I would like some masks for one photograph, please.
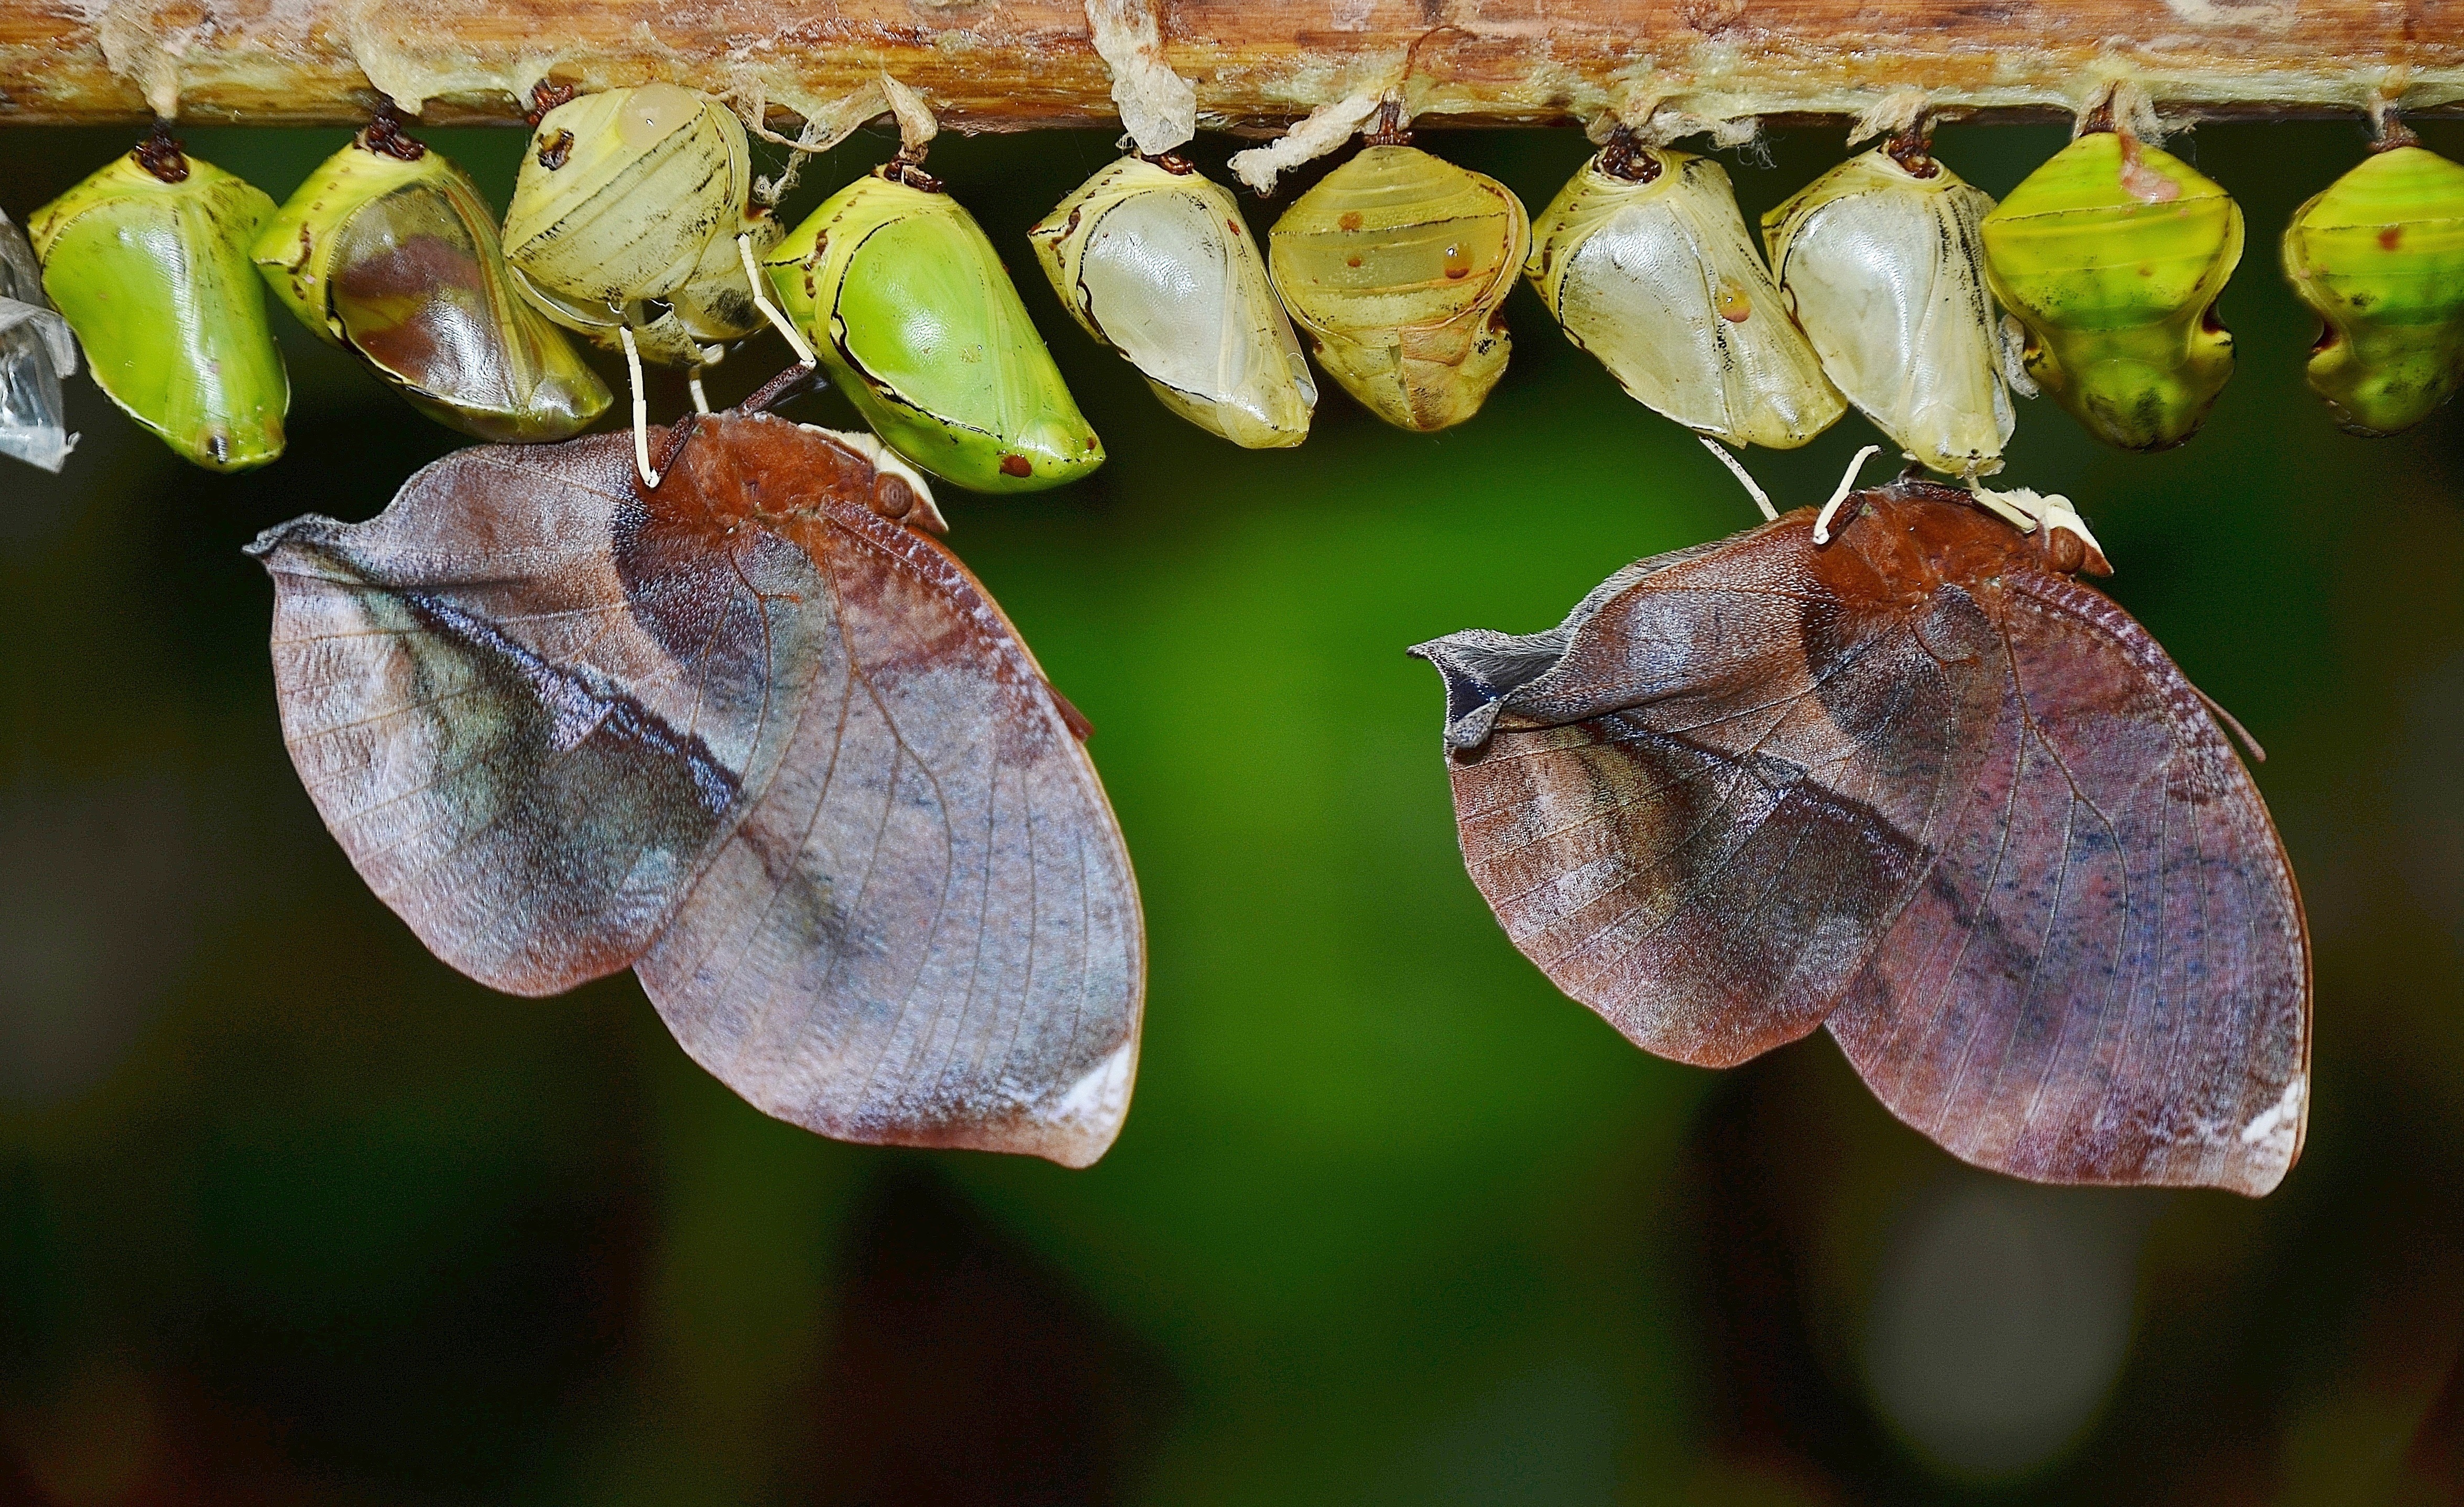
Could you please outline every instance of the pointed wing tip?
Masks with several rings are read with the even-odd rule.
[[[1468,650],[1504,637],[1489,630],[1468,629],[1408,647],[1407,655],[1424,660],[1440,672],[1447,700],[1443,740],[1449,750],[1467,751],[1486,743],[1500,709],[1498,693],[1469,662]]]
[[[2274,1190],[2299,1159],[2304,1146],[2310,1103],[2310,1090],[2306,1071],[2290,1076],[2277,1101],[2255,1115],[2240,1130],[2236,1144],[2229,1146],[2232,1178],[2220,1178],[2211,1185],[2252,1197],[2261,1197]]]
[[[242,546],[242,553],[265,565],[269,572],[275,571],[275,557],[285,546],[304,536],[324,536],[344,526],[334,519],[320,514],[306,514],[264,530],[251,542]]]
[[[1134,1084],[1138,1041],[1133,1034],[1069,1083],[1050,1088],[1038,1100],[987,1110],[956,1112],[937,1117],[910,1116],[806,1103],[785,1103],[755,1091],[760,1086],[737,1082],[707,1059],[702,1064],[763,1113],[825,1137],[847,1143],[946,1150],[971,1150],[1037,1157],[1075,1170],[1090,1167],[1110,1150],[1124,1125]]]
[[[2116,1168],[2099,1165],[2044,1165],[2020,1156],[1947,1145],[1939,1140],[1935,1143],[1961,1161],[1986,1171],[2044,1185],[2111,1189],[2212,1190],[2257,1200],[2275,1191],[2299,1157],[2298,1147],[2289,1155],[2228,1154],[2219,1167],[2202,1161],[2189,1167]]]
[[[991,1132],[980,1145],[982,1148],[1040,1156],[1074,1170],[1089,1167],[1106,1153],[1116,1139],[1125,1121],[1134,1084],[1138,1041],[1133,1033],[1061,1091],[1000,1124],[983,1127]]]
[[[2140,1188],[2220,1190],[2257,1200],[2277,1190],[2300,1155],[2298,1133],[2286,1144],[2237,1145],[2220,1148],[2224,1154],[2186,1159],[2186,1164],[2165,1163],[2152,1166],[2116,1167],[2100,1164],[2047,1165],[2023,1155],[1957,1147],[1936,1142],[1961,1160],[1985,1170],[2042,1184],[2117,1189]]]
[[[1987,1171],[2041,1184],[2109,1188],[2211,1189],[2255,1199],[2273,1192],[2299,1160],[2305,1142],[2311,1093],[2306,1071],[2293,1073],[2273,1100],[2236,1127],[2203,1121],[2196,1128],[2132,1148],[2106,1144],[2100,1147],[2079,1124],[2042,1125],[2012,1135],[1993,1133],[1976,1120],[1947,1123],[1937,1116],[1910,1112],[1850,1049],[1846,1055],[1881,1105],[1903,1124],[1966,1164]]]

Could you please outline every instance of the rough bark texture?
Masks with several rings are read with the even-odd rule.
[[[2419,110],[2464,98],[2464,4],[2456,0],[1156,0],[1168,60],[1195,83],[1202,123],[1221,129],[1272,127],[1352,92],[1394,86],[1417,42],[1407,92],[1416,113],[1463,123],[1562,123],[1653,101],[1701,117],[1859,115],[1903,88],[1925,90],[1945,108],[2067,113],[2108,78],[2135,78],[2167,111],[2190,114],[2353,111],[2385,95]],[[766,103],[774,120],[823,115],[884,68],[920,91],[950,126],[965,131],[1111,124],[1116,110],[1079,0],[0,0],[0,123],[135,120],[151,107],[193,120],[345,124],[364,120],[381,91],[438,120],[515,118],[519,95],[543,75],[589,88],[664,78]]]

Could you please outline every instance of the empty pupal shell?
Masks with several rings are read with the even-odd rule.
[[[1498,182],[1406,145],[1367,145],[1299,199],[1269,232],[1272,280],[1330,375],[1375,414],[1401,427],[1426,432],[1471,418],[1504,371],[1510,348],[1501,307],[1529,250],[1529,225],[1521,201]]]
[[[780,229],[769,216],[749,207],[751,156],[742,124],[718,100],[675,85],[661,83],[592,94],[566,102],[544,114],[522,159],[504,227],[503,249],[523,294],[548,317],[608,348],[619,348],[618,325],[630,326],[643,357],[671,364],[694,365],[706,359],[699,342],[737,339],[761,328],[736,244],[738,233],[754,234],[757,254],[775,242]]]
[[[1029,231],[1030,239],[1057,293],[1080,324],[1136,366],[1163,404],[1197,425],[1248,448],[1295,447],[1306,439],[1316,394],[1296,337],[1231,193],[1194,171],[1130,155],[1099,171]]]
[[[289,393],[287,374],[267,320],[264,287],[250,263],[249,251],[274,206],[269,196],[231,174],[185,154],[160,135],[73,187],[33,214],[29,227],[46,292],[77,334],[96,381],[117,404],[186,458],[211,470],[233,471],[266,464],[281,454]]]
[[[1968,477],[1993,472],[2014,423],[1998,359],[1998,335],[1983,274],[1979,222],[1994,202],[1935,161],[1911,151],[1913,166],[1903,165],[1885,146],[1849,159],[1764,217],[1773,273],[1833,382],[1881,429],[1925,466]]]
[[[783,312],[803,331],[839,385],[891,448],[926,470],[971,490],[1001,492],[1033,491],[1067,482],[1095,469],[1105,457],[1101,443],[1078,409],[989,240],[969,213],[947,194],[875,172],[834,193],[771,253],[765,266]]]
[[[1594,354],[1636,400],[1688,427],[1730,443],[1786,448],[1802,446],[1838,420],[1846,406],[1762,265],[1720,164],[1693,154],[1620,142],[1591,160],[1538,218],[1528,275],[1574,345]]]
[[[278,299],[319,336],[355,354],[425,413],[483,440],[549,442],[578,433],[608,406],[612,395],[559,331],[518,296],[499,250],[493,214],[471,181],[442,155],[386,130],[371,129],[323,163],[275,214],[255,242],[253,259]]]
[[[2196,431],[2233,370],[2233,339],[2214,317],[2214,303],[2242,254],[2242,212],[2223,189],[2182,160],[2113,130],[2082,135],[2020,184],[1982,223],[1990,287],[2027,330],[2023,359],[2028,374],[2097,436],[2126,450],[2154,450],[2180,444]]]
[[[2328,403],[2340,426],[2358,433],[2380,436],[2410,427],[2451,398],[2464,376],[2464,167],[2417,146],[2400,146],[2375,154],[2298,209],[2282,238],[2283,268],[2296,292],[2324,321],[2324,331],[2307,364],[2308,382]]]
[[[65,319],[53,309],[41,286],[39,267],[25,238],[4,212],[0,212],[0,451],[55,473],[61,470],[77,439],[66,428],[60,379],[76,370],[76,341]]]

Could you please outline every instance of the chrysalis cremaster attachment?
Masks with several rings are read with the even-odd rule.
[[[62,469],[77,438],[67,431],[60,380],[77,369],[76,340],[65,319],[53,308],[42,288],[39,266],[22,232],[0,211],[0,452],[55,473]]]
[[[264,288],[249,261],[249,250],[274,207],[270,197],[234,176],[185,154],[165,131],[157,134],[34,213],[29,227],[45,291],[77,334],[96,382],[117,404],[190,462],[216,471],[235,471],[269,463],[282,453],[289,392],[287,374],[268,323]]]
[[[1840,418],[1846,406],[1761,263],[1722,166],[1711,159],[1618,139],[1589,162],[1539,216],[1527,274],[1573,344],[1597,357],[1632,397],[1683,426],[1729,443],[1789,448],[1804,445]]]
[[[765,269],[783,311],[804,334],[841,388],[887,444],[914,464],[963,488],[991,492],[1029,491],[1075,480],[1102,464],[1103,445],[1077,407],[990,242],[971,215],[919,170],[896,162],[834,193],[770,254]]]
[[[605,411],[612,395],[558,329],[520,297],[500,251],[493,214],[473,183],[441,154],[399,135],[388,115],[321,164],[275,213],[254,244],[254,261],[278,299],[321,338],[351,352],[422,411],[465,433],[500,442],[542,442],[570,437]]]
[[[2028,177],[1982,223],[1988,278],[1994,295],[2026,328],[2024,365],[2029,376],[2098,438],[2126,450],[2158,450],[2185,442],[2200,426],[2233,368],[2233,340],[2215,317],[2214,304],[2242,254],[2242,212],[2222,188],[2181,159],[2114,129],[2082,135]]]
[[[2385,436],[2414,426],[2453,397],[2464,376],[2464,167],[2413,144],[2398,144],[2378,152],[2300,207],[2283,235],[2282,263],[2296,293],[2323,320],[2324,330],[2307,363],[2308,383],[2328,403],[2339,425],[2357,434]]]
[[[1317,392],[1293,330],[1233,196],[1177,159],[1153,160],[1133,154],[1098,171],[1028,232],[1039,258],[1061,299],[1084,328],[1133,362],[1166,406],[1207,430],[1250,448],[1295,447],[1306,439]]]
[[[720,344],[754,334],[765,325],[742,266],[737,236],[749,235],[758,257],[781,233],[775,218],[750,203],[751,156],[743,125],[716,99],[663,82],[593,94],[561,103],[542,116],[521,161],[503,232],[503,251],[523,294],[550,317],[611,351],[622,348],[618,326],[629,326],[643,359],[689,368],[715,358],[702,342]]]
[[[1999,360],[1998,331],[1984,278],[1979,223],[1994,202],[1930,157],[1920,140],[1905,137],[1842,163],[1763,218],[1773,273],[1833,382],[1882,431],[1925,467],[1963,478],[1992,473],[2014,423]]]
[[[1501,307],[1529,250],[1529,223],[1521,202],[1502,184],[1407,145],[1371,143],[1330,174],[1287,209],[1269,233],[1269,259],[1274,284],[1329,374],[1380,418],[1407,429],[1429,432],[1472,417],[1505,370],[1510,346]]]

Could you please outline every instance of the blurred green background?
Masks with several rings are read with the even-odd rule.
[[[2101,450],[2047,400],[2024,406],[2008,479],[2075,497],[2119,567],[2109,587],[2270,750],[2260,775],[2302,880],[2319,950],[2315,1105],[2306,1157],[2273,1197],[2040,1189],[1967,1170],[1886,1116],[1822,1035],[1726,1074],[1653,1060],[1551,988],[1507,945],[1463,873],[1447,805],[1437,678],[1403,647],[1466,625],[1538,629],[1622,562],[1749,526],[1749,502],[1690,437],[1632,403],[1517,290],[1513,366],[1477,421],[1435,437],[1391,430],[1329,386],[1306,448],[1243,453],[1166,415],[1128,367],[1070,327],[1028,255],[1024,228],[1114,153],[1096,133],[936,142],[931,164],[990,229],[1112,459],[1089,484],[1010,501],[943,491],[951,536],[1081,709],[1142,879],[1154,960],[1140,1084],[1120,1143],[1095,1168],[836,1146],[760,1117],[685,1059],[627,974],[545,1002],[498,997],[435,963],[359,883],[304,797],[278,739],[265,643],[271,588],[239,546],[297,513],[371,516],[413,469],[459,443],[283,319],[296,393],[288,457],[236,479],[188,470],[75,380],[79,448],[64,477],[0,473],[0,1499],[47,1503],[2372,1503],[2450,1500],[2464,1488],[2464,782],[2463,411],[2389,441],[2338,434],[2299,376],[2314,327],[2281,285],[2275,240],[2294,207],[2363,155],[2355,123],[2205,127],[2178,147],[2241,199],[2252,244],[2223,305],[2243,366],[2195,443],[2152,458]],[[127,145],[125,131],[0,131],[0,204],[18,219]],[[1421,142],[1544,204],[1587,153],[1576,133],[1427,133]],[[198,129],[189,148],[282,197],[346,132]],[[2060,129],[1944,127],[1939,155],[1997,194],[2061,144]],[[1869,429],[1854,415],[1802,452],[1748,456],[1783,508],[1820,500]],[[1750,218],[1839,158],[1838,134],[1794,132],[1732,169]],[[429,132],[503,203],[520,133]],[[891,149],[875,131],[807,166],[790,218]],[[714,374],[728,402],[786,362],[766,336]],[[828,396],[789,411],[845,426],[852,413]],[[2464,127],[2431,123],[2427,144],[2464,157]],[[657,377],[655,413],[684,408],[681,381]]]

